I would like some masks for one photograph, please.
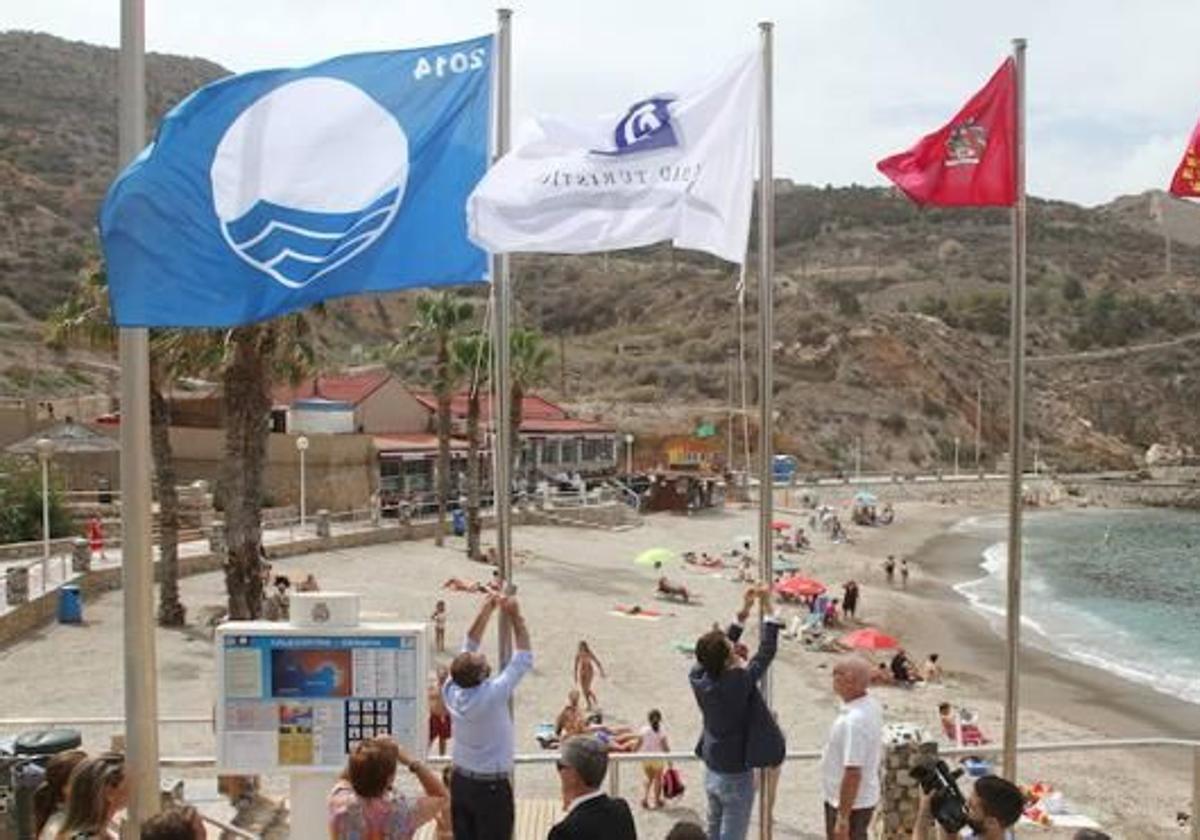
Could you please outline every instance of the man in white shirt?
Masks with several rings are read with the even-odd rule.
[[[843,703],[831,727],[822,758],[822,775],[827,840],[866,840],[868,824],[880,797],[880,767],[882,755],[882,711],[878,702],[867,693],[872,668],[861,658],[851,657],[837,662],[833,670],[833,689]]]
[[[451,801],[453,830],[456,840],[511,840],[515,812],[511,781],[514,756],[514,732],[508,704],[516,686],[533,665],[529,632],[515,598],[491,594],[486,599],[469,630],[461,652],[451,662],[450,679],[442,686],[442,694],[453,722]],[[498,606],[508,618],[513,638],[514,655],[499,676],[492,677],[487,657],[478,652],[483,633],[492,614]]]

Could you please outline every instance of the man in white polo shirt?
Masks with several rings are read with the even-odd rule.
[[[826,833],[827,840],[865,840],[873,811],[880,799],[880,768],[882,753],[882,711],[878,702],[867,693],[872,669],[862,658],[850,657],[838,661],[833,670],[833,689],[843,703],[831,727],[822,758],[822,771]]]
[[[529,632],[515,598],[490,594],[469,629],[461,652],[451,663],[449,680],[443,685],[442,693],[453,724],[451,795],[451,814],[455,840],[511,840],[515,813],[511,780],[514,757],[514,732],[508,704],[516,686],[533,665]],[[514,655],[502,672],[494,678],[486,657],[478,650],[490,616],[498,606],[507,616],[513,637]]]

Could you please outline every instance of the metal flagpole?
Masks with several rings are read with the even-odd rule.
[[[494,442],[495,472],[495,508],[497,549],[500,575],[505,582],[512,580],[511,530],[512,442],[510,335],[510,259],[506,253],[491,256],[494,301],[493,338],[496,375],[495,383],[496,431]],[[497,9],[498,26],[496,44],[496,114],[493,161],[499,160],[510,148],[511,9]],[[500,614],[499,649],[500,666],[504,667],[511,658],[511,639],[506,617]]]
[[[1016,144],[1015,155],[1016,199],[1012,211],[1012,287],[1010,344],[1011,362],[1008,559],[1006,620],[1007,626],[1003,776],[1011,780],[1016,778],[1019,692],[1019,670],[1018,659],[1021,613],[1022,543],[1022,475],[1024,448],[1024,342],[1026,235],[1025,170],[1025,39],[1013,39],[1016,90],[1015,113]]]
[[[135,829],[159,810],[159,785],[156,663],[153,592],[154,578],[151,530],[151,481],[149,401],[149,356],[148,331],[144,328],[122,328],[119,333],[120,394],[121,498],[124,630],[125,741],[127,776],[131,781],[128,824]],[[144,0],[122,0],[118,107],[119,167],[123,167],[141,151],[145,141]]]
[[[739,341],[738,356],[738,373],[740,389],[743,453],[743,469],[747,498],[749,493],[749,480],[751,472],[748,403],[748,378],[746,374],[745,337],[746,265],[744,261],[741,270],[737,308],[738,332]]]
[[[761,582],[769,587],[773,581],[773,356],[773,314],[774,226],[772,76],[773,48],[773,23],[764,21],[759,24],[762,54],[762,74],[759,149],[759,295],[758,308],[759,322],[760,434],[760,494],[759,540],[761,557]],[[760,786],[760,840],[770,840],[772,833],[771,785],[769,781],[769,770],[764,770]],[[772,698],[772,682],[768,671],[761,681],[762,694],[770,708]]]

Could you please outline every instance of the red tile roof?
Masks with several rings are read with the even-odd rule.
[[[522,401],[522,417],[527,420],[562,420],[569,419],[566,410],[539,396],[526,394]],[[468,394],[461,392],[451,397],[451,413],[454,418],[466,418]],[[436,396],[433,392],[421,391],[412,393],[429,411],[436,411]],[[484,394],[480,401],[481,416],[486,419],[491,413],[490,397]]]
[[[438,443],[437,435],[431,434],[416,433],[408,434],[400,434],[376,434],[373,439],[375,448],[381,452],[436,451]],[[467,450],[466,441],[452,437],[450,441],[450,449],[455,450]]]
[[[333,401],[345,402],[357,406],[390,379],[391,375],[385,370],[373,370],[360,373],[337,375],[319,375],[294,386],[287,384],[275,386],[272,390],[272,403],[277,406],[289,406],[297,400],[309,398],[321,398]]]

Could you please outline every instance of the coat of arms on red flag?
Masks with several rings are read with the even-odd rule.
[[[1169,190],[1172,195],[1185,198],[1200,198],[1200,122],[1198,122],[1191,136],[1183,157],[1174,175]]]
[[[895,183],[909,198],[918,203],[942,206],[1010,206],[1016,201],[1016,77],[1014,60],[1006,60],[985,86],[945,126],[921,139],[912,149],[878,162],[877,168]]]

